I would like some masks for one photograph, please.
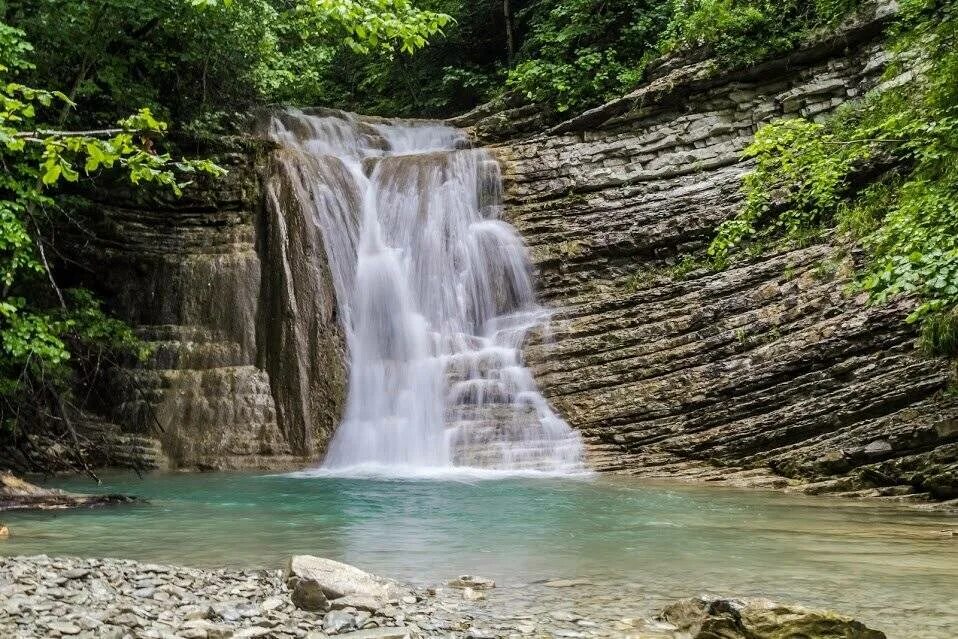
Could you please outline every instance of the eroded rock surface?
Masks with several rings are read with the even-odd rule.
[[[821,118],[880,83],[889,57],[882,47],[881,29],[895,5],[876,3],[827,40],[782,59],[737,72],[718,73],[707,62],[665,68],[646,85],[619,100],[541,133],[513,124],[529,115],[478,113],[457,123],[471,126],[478,139],[495,143],[508,173],[509,218],[530,244],[543,294],[558,310],[550,342],[527,349],[541,387],[559,412],[588,438],[592,465],[601,470],[653,476],[683,477],[780,487],[803,483],[811,492],[845,492],[901,499],[905,494],[946,500],[957,495],[958,399],[943,395],[951,374],[948,362],[925,358],[915,351],[915,328],[905,323],[909,302],[869,307],[864,298],[846,292],[858,255],[827,244],[769,252],[721,272],[690,268],[681,278],[667,275],[665,266],[706,247],[719,223],[735,214],[741,204],[740,183],[750,164],[740,156],[761,124],[782,116]]]
[[[208,469],[297,467],[320,454],[343,399],[342,348],[331,299],[301,294],[312,306],[293,310],[289,278],[309,266],[298,263],[308,257],[286,254],[279,245],[286,237],[286,221],[267,215],[259,169],[269,167],[270,146],[249,140],[224,139],[199,148],[230,171],[223,179],[201,178],[186,188],[182,198],[151,191],[131,191],[114,184],[83,194],[88,204],[77,213],[83,232],[73,243],[77,261],[91,266],[92,273],[82,282],[102,295],[116,314],[133,324],[137,332],[154,350],[146,362],[128,362],[111,376],[96,408],[106,422],[142,439],[137,442],[152,465]],[[297,348],[323,364],[322,384],[313,384],[296,356]],[[298,310],[315,330],[309,344],[289,335]]]

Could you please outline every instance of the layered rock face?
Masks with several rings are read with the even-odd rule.
[[[888,8],[877,7],[869,16],[855,20],[829,41],[745,71],[716,76],[708,62],[661,68],[657,77],[628,96],[540,133],[528,132],[542,122],[527,108],[491,114],[480,111],[456,121],[497,147],[508,174],[509,218],[531,246],[543,295],[558,309],[551,343],[530,346],[527,352],[549,401],[590,441],[592,465],[601,470],[646,475],[789,484],[798,479],[809,491],[868,491],[885,495],[920,493],[944,499],[958,496],[958,400],[944,393],[950,374],[948,362],[925,358],[915,351],[915,330],[904,322],[907,302],[874,308],[846,290],[858,255],[826,244],[762,254],[724,271],[692,270],[681,277],[666,276],[664,265],[706,247],[719,223],[733,215],[741,204],[740,181],[750,164],[740,156],[759,126],[777,117],[796,115],[820,118],[879,84],[888,58],[880,42]]]
[[[889,8],[877,5],[824,42],[745,71],[717,72],[709,62],[662,65],[649,83],[620,99],[546,130],[542,111],[528,105],[505,111],[482,109],[454,121],[498,153],[506,174],[507,216],[531,248],[541,294],[557,311],[551,337],[526,349],[539,384],[554,407],[588,439],[591,465],[602,471],[788,486],[794,483],[809,491],[958,498],[958,399],[947,393],[951,364],[916,353],[914,328],[904,322],[908,300],[874,308],[847,289],[860,254],[825,244],[761,254],[718,273],[691,265],[681,277],[664,266],[705,248],[719,223],[735,214],[741,202],[740,180],[750,167],[740,154],[761,124],[788,114],[821,118],[879,84],[889,57],[880,44]],[[345,394],[343,351],[325,250],[316,226],[294,205],[289,186],[296,165],[264,150],[244,148],[220,155],[232,169],[227,180],[193,185],[184,198],[137,199],[115,188],[91,195],[90,235],[77,238],[81,263],[92,264],[97,290],[156,347],[150,362],[118,371],[101,412],[128,431],[157,438],[174,465],[217,468],[290,465],[321,453],[339,418]]]
[[[214,149],[216,159],[230,170],[225,179],[202,179],[187,188],[183,198],[155,194],[149,198],[114,187],[87,194],[85,235],[74,243],[83,263],[93,265],[94,276],[87,283],[104,295],[113,311],[130,322],[154,351],[146,363],[133,363],[114,371],[99,411],[125,430],[158,439],[166,460],[152,459],[155,465],[202,468],[273,467],[295,465],[318,454],[313,429],[325,426],[322,419],[314,421],[303,403],[322,403],[326,421],[336,420],[341,391],[316,392],[310,400],[289,368],[296,360],[297,340],[289,337],[291,318],[289,278],[301,265],[268,239],[286,231],[276,229],[283,221],[267,216],[257,166],[268,167],[267,150],[246,145],[231,150]],[[342,357],[336,327],[324,326],[324,340],[312,350],[330,360],[323,374],[335,388]],[[325,307],[325,313],[316,313],[315,324],[333,316],[332,303],[319,297],[311,303]]]

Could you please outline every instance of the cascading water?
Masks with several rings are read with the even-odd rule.
[[[547,323],[549,313],[536,303],[526,250],[514,229],[500,219],[502,208],[500,165],[484,150],[471,149],[461,131],[438,124],[364,119],[347,113],[289,111],[272,116],[268,135],[286,149],[279,160],[299,207],[320,229],[349,351],[348,397],[344,416],[322,465],[333,472],[375,468],[400,473],[405,469],[472,467],[501,470],[581,471],[582,447],[579,436],[550,409],[521,360],[521,346],[530,331]]]

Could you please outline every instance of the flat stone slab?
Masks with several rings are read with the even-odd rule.
[[[399,599],[406,592],[395,582],[366,572],[353,566],[332,560],[308,555],[297,555],[290,558],[285,571],[287,582],[294,578],[316,581],[327,597],[333,600],[349,595],[385,600]]]

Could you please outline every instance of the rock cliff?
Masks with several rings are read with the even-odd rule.
[[[958,495],[958,398],[947,392],[952,364],[916,353],[914,328],[904,323],[908,302],[873,307],[847,290],[859,254],[847,247],[825,244],[771,251],[717,273],[680,258],[703,250],[720,224],[740,206],[740,180],[751,166],[740,157],[759,125],[790,114],[821,118],[880,84],[888,60],[881,34],[893,7],[878,4],[823,41],[749,69],[723,72],[707,61],[660,64],[648,83],[618,100],[553,126],[538,107],[483,108],[453,121],[499,154],[506,173],[507,215],[531,247],[542,296],[557,309],[550,339],[529,346],[526,353],[550,402],[588,441],[591,465],[600,470],[658,477],[680,477],[902,498],[903,494],[947,500]],[[118,371],[101,412],[125,430],[157,438],[174,465],[194,467],[284,466],[321,453],[338,419],[344,396],[343,348],[317,231],[293,209],[276,216],[265,201],[267,191],[288,204],[288,189],[273,150],[248,144],[218,152],[232,169],[227,181],[194,185],[183,199],[138,199],[115,188],[89,195],[89,236],[77,242],[82,263],[92,264],[98,288],[156,349],[148,363]]]
[[[603,471],[783,486],[800,483],[804,490],[897,496],[914,493],[939,499],[958,498],[958,399],[945,392],[951,374],[949,362],[925,358],[915,351],[915,332],[905,321],[907,302],[875,308],[846,290],[858,255],[842,247],[825,244],[772,251],[723,271],[665,268],[683,256],[704,249],[719,223],[733,215],[741,201],[740,179],[750,166],[740,155],[761,123],[790,114],[821,118],[885,80],[881,77],[889,57],[882,47],[882,27],[894,8],[878,4],[823,42],[750,69],[721,73],[708,62],[663,64],[649,82],[626,97],[540,132],[543,120],[531,106],[496,112],[482,109],[454,121],[497,149],[508,174],[508,216],[532,248],[542,294],[557,310],[551,343],[530,346],[527,354],[550,401],[589,441],[592,465]]]
[[[199,151],[210,154],[230,171],[224,179],[204,179],[186,188],[183,198],[129,191],[113,185],[85,194],[81,208],[83,235],[74,241],[79,263],[91,265],[91,273],[79,278],[97,290],[119,316],[131,322],[154,351],[145,363],[132,363],[113,372],[98,412],[121,429],[158,440],[149,463],[195,468],[295,467],[316,456],[334,427],[343,395],[342,347],[331,298],[316,291],[296,291],[296,273],[312,266],[305,264],[309,232],[292,212],[284,218],[270,214],[264,200],[263,182],[270,173],[271,151],[264,143],[224,140]],[[311,319],[299,327],[294,320],[301,312]],[[319,374],[309,370],[314,364],[323,366]],[[314,354],[306,364],[302,361],[306,353]],[[295,234],[296,243],[282,241]],[[300,331],[312,329],[308,339]]]

